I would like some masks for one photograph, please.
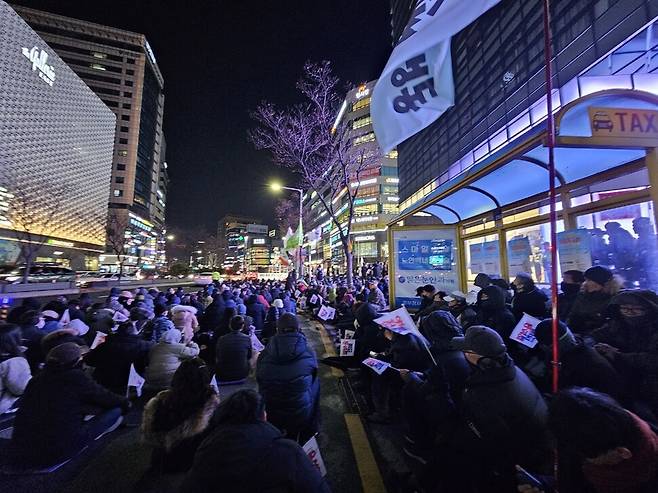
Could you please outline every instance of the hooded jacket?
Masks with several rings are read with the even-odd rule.
[[[362,360],[368,357],[370,351],[379,352],[383,351],[386,346],[385,341],[381,335],[381,327],[373,321],[380,316],[376,306],[369,303],[364,303],[356,310],[356,319],[358,326],[354,337],[356,341],[355,355]]]
[[[548,297],[535,286],[533,279],[529,276],[523,276],[519,275],[516,277],[522,277],[524,284],[524,289],[516,292],[512,300],[512,311],[517,320],[521,319],[524,313],[542,319],[547,315],[547,309]]]
[[[264,328],[264,323],[266,312],[265,306],[259,302],[257,297],[253,294],[249,299],[246,305],[247,309],[247,315],[252,317],[254,327],[259,334]]]
[[[280,429],[285,430],[292,436],[311,425],[315,416],[319,395],[319,380],[317,376],[318,365],[315,353],[309,348],[305,336],[300,332],[276,333],[259,356],[256,371],[256,377],[259,387],[259,391],[264,398],[269,421]]]
[[[229,382],[241,380],[247,378],[250,368],[249,362],[252,355],[252,345],[250,337],[238,331],[234,331],[223,336],[218,339],[216,347],[216,373],[218,380],[225,382]]]
[[[567,319],[567,324],[573,332],[585,336],[590,334],[593,330],[601,328],[604,324],[606,319],[607,309],[612,297],[608,294],[599,291],[590,293],[580,292],[576,298]]]
[[[613,365],[625,379],[628,388],[638,399],[649,403],[654,413],[658,413],[658,295],[651,290],[624,290],[611,299],[609,311],[612,317],[606,325],[600,329],[593,332],[592,337],[598,342],[608,344],[620,350],[611,361]],[[625,318],[620,315],[618,307],[622,304],[631,304],[645,306],[647,313],[644,317]]]
[[[507,307],[505,301],[506,293],[499,287],[494,285],[490,285],[478,292],[477,299],[477,304],[478,312],[473,325],[483,325],[496,330],[505,342],[509,338],[516,324],[516,320],[513,314]],[[488,300],[482,300],[482,296],[486,294],[488,296]]]
[[[172,344],[162,341],[151,347],[148,358],[149,363],[145,373],[146,384],[151,388],[160,390],[170,387],[173,376],[183,360],[195,357],[199,354],[199,346],[193,342],[188,345],[174,342]]]
[[[156,449],[155,458],[159,459],[161,469],[166,472],[186,471],[191,467],[195,450],[205,436],[211,419],[219,403],[219,397],[213,393],[201,408],[182,422],[166,431],[156,431],[153,427],[156,414],[161,407],[166,405],[166,397],[172,390],[166,390],[159,393],[146,404],[142,417],[141,432],[142,440]]]
[[[219,491],[226,493],[330,493],[330,489],[299,445],[283,437],[280,431],[266,421],[236,425],[226,424],[218,426],[202,443],[195,454],[193,467],[186,476],[180,489],[181,493],[213,493]]]

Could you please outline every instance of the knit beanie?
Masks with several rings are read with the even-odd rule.
[[[612,272],[608,269],[604,267],[600,266],[595,266],[586,270],[584,274],[585,278],[594,282],[602,286],[604,286],[607,282],[611,280],[613,276]]]

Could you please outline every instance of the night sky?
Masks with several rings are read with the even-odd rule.
[[[246,134],[253,124],[248,114],[264,99],[282,105],[293,104],[298,98],[294,85],[306,60],[331,60],[338,76],[346,83],[358,83],[378,77],[390,52],[390,31],[389,2],[385,0],[281,0],[277,1],[211,0],[193,2],[154,0],[14,0],[18,4],[146,34],[165,79],[165,131],[167,142],[167,158],[171,179],[167,209],[167,225],[176,228],[204,225],[209,232],[215,231],[218,218],[229,211],[258,216],[271,223],[276,199],[265,186],[275,176],[290,184],[292,177],[271,163],[267,154],[255,151]]]

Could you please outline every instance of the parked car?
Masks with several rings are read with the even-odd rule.
[[[60,265],[50,264],[35,264],[31,266],[28,278],[28,283],[44,283],[67,282],[72,282],[76,280],[76,275],[75,271]],[[0,267],[0,283],[11,284],[18,284],[23,282],[26,266],[22,265],[12,266],[6,265]]]
[[[207,285],[212,283],[213,281],[212,276],[212,272],[203,272],[201,273],[195,273],[193,276],[194,284],[197,286],[207,286]]]

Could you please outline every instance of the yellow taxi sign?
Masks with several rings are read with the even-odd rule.
[[[588,108],[591,131],[593,137],[605,137],[650,138],[654,139],[658,138],[658,111],[641,109],[608,108],[592,107]]]

